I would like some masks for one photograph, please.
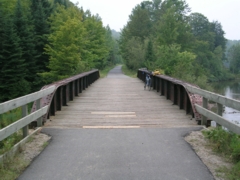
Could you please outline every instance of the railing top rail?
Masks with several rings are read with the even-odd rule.
[[[46,106],[29,115],[11,124],[6,127],[5,127],[2,129],[0,129],[0,141],[4,140],[6,138],[11,135],[15,132],[19,130],[24,127],[30,123],[34,120],[35,120],[40,117],[47,112],[48,106]]]
[[[198,88],[188,85],[189,86],[185,86],[189,92],[201,95],[202,97],[206,97],[205,98],[218,103],[237,110],[240,110],[240,101],[230,98],[208,91]]]
[[[79,74],[65,79],[58,81],[55,82],[44,86],[41,88],[44,89],[52,85],[56,85],[57,87],[68,84],[68,83],[80,78],[93,73],[98,71],[98,69],[93,69],[93,70]]]
[[[52,85],[46,89],[42,90],[39,91],[22,97],[20,97],[16,99],[11,100],[0,104],[0,114],[7,112],[13,109],[17,108],[34,101],[39,99],[50,94],[55,90],[55,86],[53,85]]]
[[[206,117],[210,118],[212,120],[225,127],[229,130],[237,134],[240,134],[240,126],[237,124],[230,121],[226,119],[221,116],[214,113],[209,110],[208,110],[201,106],[197,105],[195,105],[197,110],[203,115]]]
[[[179,84],[185,86],[185,85],[189,85],[193,86],[198,87],[197,85],[191,84],[187,82],[174,78],[171,77],[166,75],[153,75],[162,79],[164,79],[170,81],[176,84]],[[151,74],[152,72],[145,69],[139,69],[139,71],[144,72],[148,74]]]

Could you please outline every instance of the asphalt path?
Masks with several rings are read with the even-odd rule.
[[[34,159],[32,163],[17,180],[213,180],[214,178],[208,169],[199,158],[191,147],[183,138],[192,131],[200,130],[202,127],[170,128],[145,128],[96,129],[72,128],[67,129],[49,128],[44,128],[43,132],[52,136],[50,143],[40,155]],[[121,68],[119,66],[109,73],[108,78],[126,78],[121,72]]]

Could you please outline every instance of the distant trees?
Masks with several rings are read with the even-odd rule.
[[[218,22],[209,22],[205,16],[199,13],[193,13],[189,15],[190,9],[185,0],[167,0],[163,1],[159,0],[154,0],[150,1],[144,1],[134,8],[127,24],[122,30],[120,40],[120,47],[123,59],[127,66],[132,69],[136,69],[142,67],[146,67],[152,70],[159,68],[163,69],[167,75],[174,76],[187,81],[192,82],[199,81],[200,84],[207,79],[214,81],[226,78],[227,74],[223,66],[223,62],[225,58],[226,39],[224,37],[224,32],[220,23]],[[137,53],[137,57],[132,55]],[[136,45],[132,42],[135,41]]]
[[[103,68],[108,65],[118,63],[120,58],[118,54],[118,44],[112,37],[111,31],[109,27],[103,27],[101,19],[98,15],[92,15],[90,11],[86,11],[76,6],[68,0],[1,0],[0,3],[0,94],[0,102],[21,96],[30,92],[38,90],[45,83],[49,83],[95,68]]]
[[[240,43],[234,45],[229,49],[228,54],[228,58],[230,65],[230,71],[235,74],[239,74],[240,72]]]

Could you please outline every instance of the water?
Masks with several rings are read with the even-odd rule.
[[[224,82],[214,83],[212,84],[214,88],[214,91],[217,93],[233,99],[239,100],[240,102],[240,81],[227,81],[229,82]],[[226,107],[224,108],[223,117],[226,119],[230,121],[232,121],[238,124],[240,124],[240,111],[233,109],[229,107]]]

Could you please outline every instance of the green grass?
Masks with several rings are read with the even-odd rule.
[[[100,74],[100,78],[103,78],[107,76],[108,72],[116,66],[117,65],[112,65],[110,66],[109,66],[101,70],[99,70]]]
[[[240,180],[240,135],[223,130],[221,127],[216,127],[218,128],[213,128],[208,131],[203,131],[204,136],[208,139],[210,143],[213,150],[214,151],[232,161],[234,164],[233,168],[229,169],[225,168],[223,168],[219,171],[224,172],[226,179],[233,180]]]
[[[4,128],[22,118],[22,112],[21,107],[19,107],[3,114],[0,114],[0,129]],[[22,134],[22,130],[19,130],[19,131],[13,134],[5,139],[1,141],[0,142],[0,155],[3,154],[8,151],[16,144],[20,141],[21,141],[23,136]],[[28,106],[28,112],[30,112],[33,103],[29,103]]]
[[[18,109],[15,109],[0,115],[0,129],[1,129],[13,123],[21,118],[21,108],[16,108]],[[3,154],[11,149],[14,145],[20,141],[21,141],[22,137],[22,132],[20,131],[18,131],[7,138],[1,141],[0,142],[0,155]]]
[[[30,163],[30,161],[26,161],[23,157],[24,156],[17,155],[12,159],[4,162],[3,166],[0,166],[0,170],[1,180],[13,180],[17,178]]]
[[[48,146],[49,142],[44,142],[42,146],[43,149]]]
[[[128,69],[126,65],[123,65],[122,67],[122,71],[125,75],[135,78],[137,77],[137,70],[134,70]]]

